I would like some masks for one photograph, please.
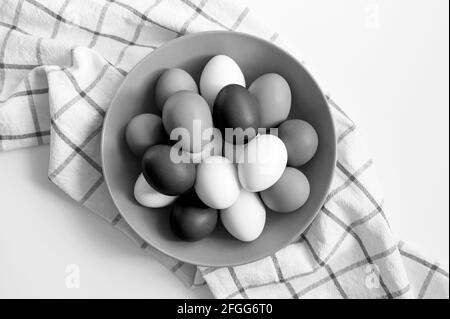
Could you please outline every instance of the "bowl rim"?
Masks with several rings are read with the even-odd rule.
[[[187,34],[170,40],[143,57],[127,74],[117,88],[107,110],[103,123],[101,138],[101,160],[103,177],[108,191],[113,202],[120,215],[135,232],[142,239],[153,248],[162,253],[177,260],[187,263],[199,266],[214,267],[226,267],[237,266],[254,262],[267,257],[286,247],[300,237],[314,221],[319,214],[331,187],[333,176],[333,172],[326,185],[326,189],[316,207],[310,221],[290,238],[286,242],[283,246],[277,248],[276,250],[272,249],[261,256],[249,258],[238,262],[233,262],[225,264],[212,262],[199,264],[195,259],[185,258],[180,257],[166,250],[148,243],[140,233],[132,227],[126,216],[120,210],[115,198],[112,194],[109,178],[105,171],[106,164],[105,161],[105,142],[106,134],[105,126],[110,116],[110,110],[121,90],[126,83],[128,75],[140,67],[152,54],[161,49],[165,49],[176,44],[181,41],[185,41],[193,38],[214,35],[225,35],[233,34],[237,36],[249,38],[249,39],[263,42],[267,45],[279,50],[289,57],[304,70],[314,84],[318,89],[326,105],[326,111],[331,120],[332,143],[333,148],[331,164],[333,162],[332,173],[336,165],[337,157],[337,142],[336,138],[335,125],[330,106],[325,95],[315,79],[303,64],[292,54],[283,48],[263,38],[247,33],[235,31],[226,31],[218,30],[216,31],[206,31]]]

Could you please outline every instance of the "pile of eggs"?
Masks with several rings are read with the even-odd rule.
[[[274,73],[261,75],[247,89],[244,75],[236,62],[228,56],[218,55],[209,60],[202,72],[199,84],[184,70],[175,68],[165,70],[156,83],[153,93],[156,105],[161,112],[161,116],[153,114],[141,114],[131,119],[126,128],[126,141],[131,151],[142,161],[142,172],[135,183],[134,194],[136,201],[143,206],[154,208],[164,207],[172,204],[170,226],[175,235],[185,241],[197,241],[207,236],[214,230],[219,219],[230,234],[241,241],[253,241],[262,233],[266,220],[266,206],[274,212],[285,213],[296,211],[309,199],[310,187],[307,177],[297,168],[312,159],[318,147],[318,136],[311,124],[299,119],[287,120],[291,107],[291,92],[288,82],[281,76]],[[187,134],[174,138],[173,133],[181,127]],[[206,134],[214,128],[222,134],[219,138]],[[234,135],[227,134],[227,129],[236,129]],[[180,157],[185,160],[174,160]]]

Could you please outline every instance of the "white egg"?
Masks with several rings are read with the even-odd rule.
[[[231,235],[240,240],[245,242],[252,241],[259,237],[264,228],[266,217],[266,213],[265,208],[257,193],[248,192],[248,191],[242,189],[237,200],[231,207],[220,211],[220,217],[224,226]]]
[[[197,172],[195,186],[195,190],[199,198],[207,205],[216,209],[223,209],[231,206],[237,199],[240,192],[240,188],[236,168],[231,161],[221,156],[212,156],[207,158],[197,166]]]
[[[228,56],[222,55],[218,55],[209,60],[209,61],[204,68],[200,80],[200,90],[201,94],[207,101],[211,109],[212,109],[216,97],[221,89],[230,84],[237,84],[245,87],[246,85],[245,78],[240,68],[236,62]]]
[[[238,159],[238,174],[240,183],[244,189],[253,192],[260,192],[270,187],[277,182],[283,173],[287,163],[287,151],[283,142],[276,136],[267,134],[257,136],[247,144],[243,152]]]
[[[169,196],[162,194],[158,192],[149,185],[145,179],[145,178],[141,172],[135,184],[134,191],[134,195],[137,202],[143,206],[153,208],[158,208],[167,206],[172,203],[176,200],[178,196]]]

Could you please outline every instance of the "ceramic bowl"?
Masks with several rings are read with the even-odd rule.
[[[207,266],[228,266],[248,263],[272,254],[284,247],[299,237],[313,220],[322,206],[330,186],[336,159],[336,139],[331,113],[325,98],[318,85],[307,71],[294,57],[275,45],[259,38],[242,33],[217,31],[192,34],[175,39],[159,48],[144,58],[126,77],[116,94],[107,112],[102,133],[102,161],[105,180],[113,200],[126,222],[148,243],[163,253],[188,263]],[[153,209],[140,206],[135,200],[133,194],[134,183],[141,171],[140,161],[135,158],[129,150],[125,142],[124,134],[127,123],[135,116],[142,113],[151,113],[160,114],[153,100],[153,87],[158,77],[165,69],[176,67],[188,71],[198,83],[203,68],[209,59],[218,54],[225,54],[234,59],[242,69],[248,84],[261,75],[273,72],[282,75],[289,83],[292,93],[292,105],[289,118],[303,119],[313,125],[319,135],[319,144],[317,152],[312,160],[300,168],[309,179],[311,190],[310,197],[304,206],[292,213],[282,214],[267,210],[267,221],[262,234],[257,240],[247,243],[239,241],[227,233],[220,224],[211,235],[197,242],[185,242],[178,239],[172,233],[169,226],[169,216],[171,207]]]

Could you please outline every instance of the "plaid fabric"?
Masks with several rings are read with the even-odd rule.
[[[361,298],[448,297],[448,274],[436,264],[428,262],[393,237],[383,209],[381,192],[376,185],[372,162],[366,155],[356,133],[356,126],[330,98],[329,102],[333,111],[338,137],[338,161],[332,189],[320,214],[299,240],[274,255],[251,264],[229,268],[199,268],[173,259],[160,253],[143,241],[124,221],[113,204],[104,183],[100,159],[100,135],[103,119],[114,93],[126,74],[141,59],[163,43],[187,33],[209,30],[236,30],[251,33],[272,41],[278,41],[278,34],[265,30],[253,19],[251,11],[229,0],[143,0],[137,1],[117,0],[1,0],[0,5],[0,151],[50,143],[49,179],[75,200],[84,205],[126,234],[138,245],[157,258],[187,283],[196,286],[207,283],[217,298]]]

